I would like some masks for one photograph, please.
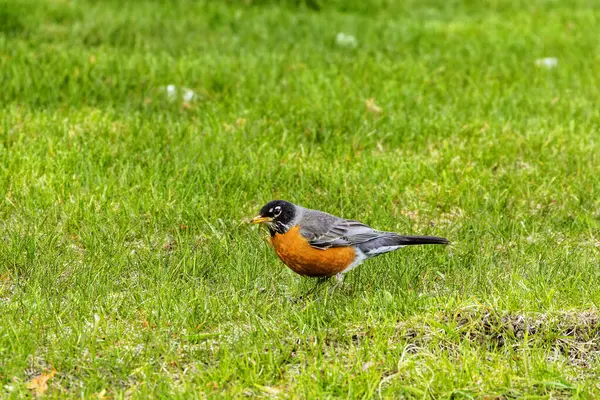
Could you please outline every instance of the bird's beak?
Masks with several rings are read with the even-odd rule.
[[[253,224],[267,223],[272,221],[274,219],[270,217],[264,217],[259,215],[251,219],[249,222]]]

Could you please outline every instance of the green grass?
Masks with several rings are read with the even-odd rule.
[[[29,398],[28,381],[55,368],[47,393],[49,397],[151,397],[408,398],[599,398],[600,208],[600,8],[597,2],[581,0],[399,1],[135,1],[1,0],[0,17],[0,397]],[[266,202],[277,197],[400,233],[441,235],[454,241],[453,247],[413,247],[369,261],[347,276],[343,288],[333,291],[286,269],[264,242],[265,232],[242,223]],[[196,91],[191,102],[169,99],[164,88],[170,84]],[[357,37],[356,48],[336,45],[339,31]],[[536,67],[536,58],[557,57],[557,68]],[[364,103],[372,97],[382,113],[369,112]]]

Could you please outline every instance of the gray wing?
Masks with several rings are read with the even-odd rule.
[[[307,238],[311,246],[323,250],[333,247],[357,246],[364,251],[368,251],[373,248],[388,244],[388,245],[397,244],[398,235],[391,233],[376,230],[364,224],[357,221],[343,219],[329,214],[311,210],[307,211],[301,220],[301,232],[303,236]]]

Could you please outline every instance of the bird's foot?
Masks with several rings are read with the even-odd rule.
[[[335,280],[329,291],[330,293],[343,286],[343,281],[344,277],[342,273],[339,273],[334,276]]]

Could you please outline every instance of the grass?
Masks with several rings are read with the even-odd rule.
[[[0,17],[0,397],[32,397],[32,378],[56,369],[45,393],[48,397],[123,398],[171,397],[386,398],[594,398],[600,396],[598,309],[600,301],[600,142],[598,4],[592,1],[331,1],[141,2],[42,0],[1,0]],[[403,233],[450,237],[454,246],[410,248],[369,261],[348,275],[343,288],[332,292],[287,270],[263,241],[266,233],[241,223],[275,197]],[[190,102],[168,97],[165,87],[171,84],[197,93]],[[339,31],[356,37],[357,47],[337,45]],[[557,68],[535,66],[542,57],[557,57]],[[370,98],[381,111],[365,106]]]

